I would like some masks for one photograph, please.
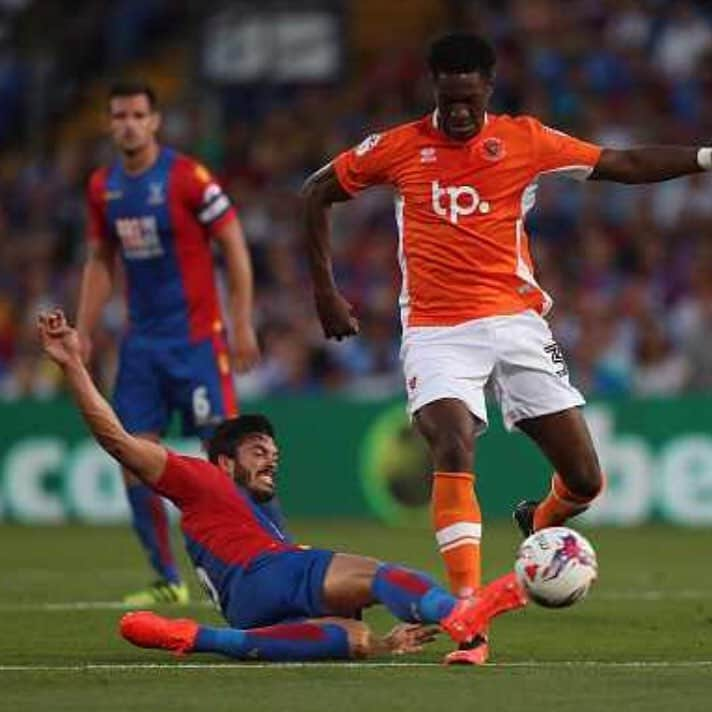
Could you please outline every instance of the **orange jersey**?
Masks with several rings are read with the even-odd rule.
[[[567,173],[584,180],[599,161],[601,148],[546,127],[533,118],[488,114],[482,130],[466,143],[452,140],[437,127],[435,114],[372,136],[334,160],[333,167],[342,186],[350,195],[376,184],[390,184],[395,189],[395,206],[399,237],[399,259],[404,280],[400,300],[404,326],[453,325],[477,318],[516,313],[530,308],[544,314],[551,305],[551,299],[536,283],[524,222],[526,214],[534,205],[538,177],[545,173]]]

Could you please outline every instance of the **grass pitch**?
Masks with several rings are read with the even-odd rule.
[[[712,709],[712,569],[709,565],[711,532],[658,526],[631,530],[595,530],[587,532],[599,554],[600,580],[587,600],[565,611],[549,611],[533,607],[498,619],[493,628],[493,664],[483,668],[443,668],[438,664],[449,647],[445,638],[419,656],[354,664],[268,665],[234,663],[216,656],[191,656],[178,660],[164,653],[134,649],[116,636],[116,623],[122,611],[116,603],[127,590],[146,584],[147,574],[131,532],[123,528],[29,528],[2,525],[0,535],[0,709],[7,712],[105,710],[118,711],[196,710],[274,712],[356,711],[497,710],[666,710],[673,708],[692,712]],[[292,526],[300,541],[398,561],[443,575],[429,532],[420,530],[389,531],[374,523],[317,522]],[[488,579],[510,567],[518,539],[510,523],[497,523],[486,528],[485,559]],[[220,618],[202,602],[187,608],[163,610],[169,614],[191,616],[218,625]],[[391,624],[388,614],[376,609],[367,617],[381,631]]]

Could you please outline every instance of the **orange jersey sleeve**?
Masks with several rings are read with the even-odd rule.
[[[584,181],[594,169],[601,155],[602,147],[580,140],[562,132],[544,125],[534,118],[528,119],[533,141],[533,157],[536,173],[559,172]]]
[[[345,191],[353,195],[370,186],[393,183],[393,169],[398,147],[398,141],[392,132],[372,133],[356,146],[342,153],[335,158],[332,164],[338,179]]]

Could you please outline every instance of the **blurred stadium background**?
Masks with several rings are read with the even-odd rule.
[[[118,521],[126,516],[123,494],[111,467],[90,445],[64,397],[60,374],[41,357],[34,336],[34,316],[41,307],[62,303],[74,314],[84,248],[84,188],[89,171],[111,155],[103,133],[106,88],[112,78],[141,77],[158,87],[164,119],[163,140],[202,158],[223,180],[239,209],[252,253],[256,278],[256,318],[263,349],[262,364],[237,382],[246,408],[266,408],[275,418],[287,450],[284,485],[286,508],[297,514],[376,515],[407,523],[424,516],[427,463],[402,414],[396,297],[399,288],[391,201],[387,193],[374,192],[336,211],[336,274],[362,319],[362,336],[344,343],[324,343],[316,320],[297,232],[297,190],[307,174],[369,132],[429,111],[431,98],[422,58],[429,37],[453,26],[482,31],[495,41],[500,58],[493,111],[535,114],[545,122],[590,140],[615,146],[643,143],[699,144],[712,139],[712,10],[707,2],[639,0],[522,0],[479,2],[465,0],[241,2],[182,0],[76,0],[70,14],[63,3],[46,0],[0,0],[0,419],[5,433],[0,448],[0,511],[5,518],[31,522]],[[588,413],[612,482],[606,498],[592,517],[600,522],[638,523],[655,516],[695,524],[712,524],[712,174],[643,188],[546,180],[529,223],[542,284],[555,297],[552,326],[565,350],[575,382],[593,402]],[[505,439],[497,422],[483,442],[479,465],[485,510],[493,516],[506,514],[513,501],[542,487],[547,469],[520,436]],[[120,292],[105,314],[92,367],[105,390],[110,391],[123,318]]]
[[[84,246],[84,186],[90,170],[112,154],[103,134],[106,89],[114,77],[143,77],[159,90],[164,119],[163,140],[202,158],[221,178],[237,204],[252,252],[256,277],[256,317],[263,349],[261,366],[237,382],[245,408],[266,410],[276,423],[285,454],[280,488],[299,541],[388,557],[442,573],[427,523],[428,463],[404,416],[398,349],[396,241],[389,195],[373,191],[335,212],[337,276],[362,319],[362,336],[342,344],[325,344],[316,321],[296,227],[297,189],[312,170],[371,131],[426,113],[432,105],[422,60],[427,41],[441,30],[469,28],[491,36],[500,55],[493,111],[535,114],[546,123],[603,144],[666,143],[711,145],[712,137],[712,6],[683,0],[309,0],[242,2],[185,0],[0,0],[0,521],[0,669],[7,710],[245,709],[258,710],[433,710],[445,703],[454,708],[594,710],[708,710],[712,687],[709,633],[712,618],[708,528],[712,521],[712,173],[642,189],[544,180],[529,224],[542,282],[557,302],[551,318],[576,382],[592,402],[586,410],[611,484],[590,517],[602,578],[587,603],[564,612],[529,610],[497,622],[494,670],[441,669],[444,641],[409,668],[238,669],[209,658],[193,668],[126,645],[116,637],[117,602],[127,590],[146,584],[147,570],[126,521],[128,513],[116,468],[88,439],[55,369],[41,357],[34,336],[34,317],[39,308],[60,303],[75,312]],[[537,496],[547,484],[547,466],[522,436],[506,436],[496,417],[478,453],[479,488],[486,520],[485,573],[489,577],[510,565],[518,534],[504,518],[520,498]],[[92,368],[106,392],[111,388],[123,318],[120,292],[105,314]],[[188,615],[218,621],[198,602]],[[368,619],[383,630],[387,616],[374,611]]]

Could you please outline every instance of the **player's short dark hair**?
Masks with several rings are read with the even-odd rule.
[[[266,435],[274,439],[275,435],[274,427],[266,416],[259,414],[245,414],[223,421],[215,430],[213,434],[207,441],[207,452],[209,461],[215,464],[219,455],[225,455],[231,458],[235,457],[235,450],[246,437],[257,434]]]
[[[147,98],[152,111],[157,108],[157,95],[152,86],[145,82],[137,80],[120,80],[115,82],[110,86],[108,94],[108,101],[118,97],[126,97],[139,95],[143,95]]]
[[[430,47],[428,57],[428,65],[433,76],[436,77],[441,74],[456,74],[477,72],[487,79],[493,79],[496,62],[496,53],[489,41],[479,35],[461,32],[444,35],[433,41]]]

